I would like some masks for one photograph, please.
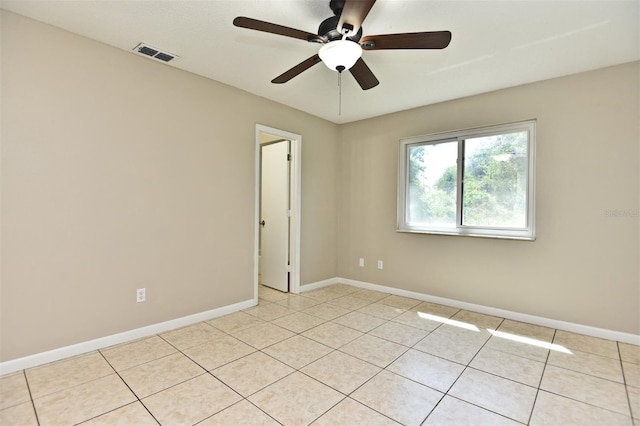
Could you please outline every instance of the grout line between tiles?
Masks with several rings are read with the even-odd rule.
[[[549,349],[547,352],[544,363],[542,372],[536,388],[536,392],[534,400],[527,424],[530,424],[533,414],[535,410],[539,394],[540,394],[541,386],[543,380],[550,356],[551,352]],[[551,342],[553,342],[555,338],[557,330],[554,329],[552,339],[551,337]]]
[[[159,421],[142,401],[140,398],[133,390],[120,374],[108,360],[101,351],[98,351],[102,357],[109,365],[118,376],[120,379],[134,396],[136,399],[152,417],[159,425],[160,423]],[[124,406],[118,407],[114,409],[107,412],[111,412],[131,404],[125,404]],[[106,414],[107,413],[102,413],[96,417]],[[85,422],[89,420],[88,418]]]
[[[34,400],[28,378],[26,374],[26,370],[23,370],[22,373],[25,380],[25,381],[29,395],[30,400],[34,414],[36,418],[37,425],[39,426],[40,422],[37,410],[36,409]]]
[[[616,348],[618,352],[618,357],[619,359],[623,382],[626,396],[629,408],[629,414],[632,420],[632,423],[635,424],[635,420],[633,418],[633,408],[631,403],[631,399],[629,393],[629,386],[627,385],[627,381],[623,363],[622,356],[620,349],[620,343],[616,341]]]
[[[517,423],[520,424],[527,425],[530,423],[522,423],[522,422],[490,409],[476,404],[465,400],[453,395],[447,393],[447,394],[444,395],[447,396],[451,398],[453,398],[464,403],[468,404],[488,412],[492,413],[501,417]]]

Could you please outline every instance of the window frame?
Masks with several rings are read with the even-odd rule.
[[[518,122],[418,136],[400,139],[399,148],[397,210],[397,232],[463,236],[526,240],[536,240],[535,215],[535,173],[536,119]],[[469,139],[518,132],[522,131],[528,132],[527,152],[526,226],[522,228],[514,228],[462,225],[464,154],[465,140]],[[409,179],[409,153],[411,147],[437,144],[447,142],[457,142],[457,149],[456,220],[455,228],[449,227],[428,226],[411,224],[407,222]]]

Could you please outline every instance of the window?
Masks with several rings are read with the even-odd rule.
[[[404,139],[400,141],[398,198],[398,231],[409,232],[524,239],[535,240],[534,188],[535,121],[524,122]]]

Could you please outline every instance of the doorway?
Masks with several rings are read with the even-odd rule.
[[[282,130],[256,124],[255,167],[255,207],[255,274],[254,279],[255,283],[254,296],[257,301],[258,285],[262,284],[284,292],[299,293],[300,281],[299,277],[300,217],[300,185],[301,167],[300,154],[301,136]]]

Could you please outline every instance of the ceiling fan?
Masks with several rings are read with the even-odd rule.
[[[330,7],[335,16],[325,19],[320,25],[317,34],[246,17],[236,17],[233,22],[235,26],[299,39],[309,42],[323,44],[318,53],[298,64],[272,80],[272,83],[280,84],[288,81],[320,62],[324,62],[327,67],[340,73],[348,69],[364,91],[379,85],[378,80],[362,58],[362,50],[407,49],[442,49],[447,47],[451,40],[451,32],[447,31],[420,32],[363,36],[362,23],[374,4],[376,0],[330,0]]]

